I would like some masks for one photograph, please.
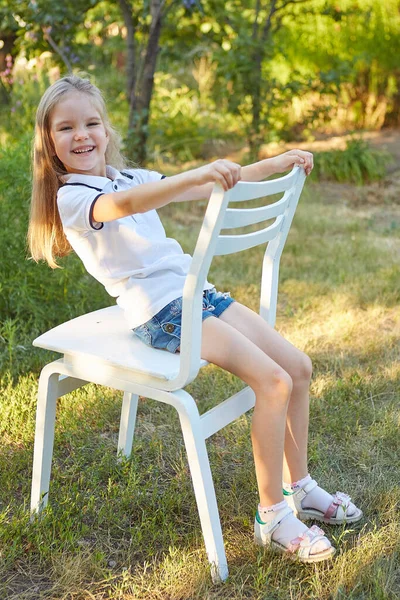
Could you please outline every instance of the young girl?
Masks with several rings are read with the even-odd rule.
[[[167,238],[155,209],[170,203],[208,198],[216,181],[227,191],[240,180],[257,181],[300,164],[308,175],[314,166],[312,154],[297,149],[244,167],[224,159],[166,178],[156,172],[139,169],[126,169],[119,151],[118,137],[110,125],[101,92],[87,80],[74,76],[67,76],[53,84],[44,94],[37,111],[34,153],[32,206],[28,238],[34,260],[45,259],[52,268],[56,268],[56,257],[67,255],[72,247],[82,260],[88,272],[100,281],[125,311],[128,325],[146,344],[172,352],[178,352],[183,288],[191,259],[174,240]],[[330,558],[335,550],[317,525],[308,529],[301,520],[312,519],[329,523],[352,523],[361,519],[362,513],[345,494],[338,492],[333,496],[321,488],[307,472],[307,449],[309,399],[308,392],[312,369],[310,359],[284,339],[258,315],[206,282],[203,297],[202,358],[235,374],[254,390],[256,397],[251,433],[260,501],[255,520],[255,538],[257,543],[279,549],[304,562],[315,562]]]

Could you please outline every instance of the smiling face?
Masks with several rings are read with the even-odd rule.
[[[56,155],[63,164],[67,172],[101,176],[105,176],[106,172],[105,154],[108,143],[108,137],[99,111],[96,107],[94,101],[86,94],[74,90],[64,95],[60,101],[56,104],[51,113],[50,124],[50,133]]]

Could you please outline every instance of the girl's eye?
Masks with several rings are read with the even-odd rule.
[[[95,126],[100,124],[100,122],[91,122],[87,125],[90,126]]]
[[[64,131],[69,130],[72,128],[69,126],[65,126],[61,128],[60,127],[60,131]]]

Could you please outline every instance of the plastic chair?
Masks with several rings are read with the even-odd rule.
[[[304,170],[296,167],[289,174],[275,180],[254,183],[240,182],[225,194],[219,186],[214,187],[198,239],[183,295],[181,353],[176,355],[147,347],[127,329],[122,310],[115,306],[99,310],[79,317],[58,326],[37,338],[33,345],[63,354],[62,358],[46,365],[40,374],[34,452],[31,510],[35,515],[47,505],[53,448],[56,406],[56,399],[90,382],[124,391],[118,445],[118,452],[126,456],[131,454],[138,400],[139,395],[172,405],[178,411],[188,458],[205,544],[213,580],[224,580],[229,576],[218,509],[206,446],[206,439],[253,407],[255,402],[254,392],[247,387],[200,416],[195,400],[183,388],[197,377],[200,368],[208,363],[200,358],[202,295],[203,287],[213,256],[234,253],[269,241],[263,260],[260,307],[260,315],[274,327],[275,321],[280,258],[304,183]],[[228,208],[228,204],[267,196],[284,191],[283,197],[279,201],[256,208]],[[264,226],[259,231],[243,234],[221,235],[221,229],[232,229],[274,219],[273,225]]]

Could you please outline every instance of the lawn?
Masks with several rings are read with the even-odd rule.
[[[31,524],[28,513],[31,475],[38,372],[52,355],[31,347],[32,338],[59,322],[111,303],[99,285],[88,277],[74,256],[63,261],[64,270],[54,271],[26,260],[25,238],[29,201],[29,170],[25,143],[1,151],[0,225],[1,229],[0,332],[1,379],[0,384],[0,599],[103,600],[107,599],[142,600],[309,600],[394,600],[400,596],[400,372],[399,351],[400,329],[400,171],[394,171],[382,182],[359,187],[348,184],[307,182],[282,259],[277,329],[312,358],[314,370],[311,392],[310,471],[326,489],[347,491],[365,513],[360,525],[347,528],[324,526],[339,552],[328,564],[300,565],[253,545],[252,526],[257,498],[249,432],[251,415],[246,415],[209,440],[208,445],[231,575],[226,583],[218,586],[211,583],[178,419],[172,408],[144,399],[140,400],[132,459],[117,462],[116,446],[122,397],[114,391],[90,385],[59,400],[49,507],[42,519]],[[209,279],[257,311],[262,248],[214,261]],[[177,237],[186,250],[192,251],[206,203],[171,205],[160,211],[168,233]],[[241,381],[210,365],[189,388],[202,411],[241,388]]]

